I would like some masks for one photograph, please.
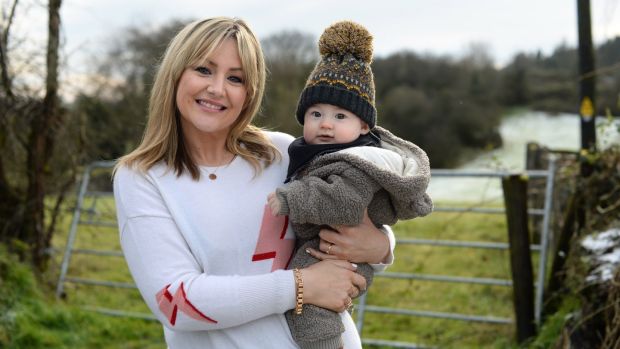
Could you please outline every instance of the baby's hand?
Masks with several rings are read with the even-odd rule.
[[[281,207],[281,205],[280,201],[274,191],[268,195],[268,203],[270,207],[271,211],[274,216],[277,216],[280,211]]]

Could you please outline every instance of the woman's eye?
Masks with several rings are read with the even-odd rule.
[[[346,119],[347,116],[346,115],[342,113],[338,113],[337,115],[336,113],[336,119],[341,120]]]
[[[211,72],[207,67],[198,66],[200,67],[196,67],[195,70],[196,71],[201,74],[205,75],[209,75]]]
[[[231,76],[227,79],[229,79],[229,81],[236,83],[243,83],[243,79],[241,77],[235,76]]]

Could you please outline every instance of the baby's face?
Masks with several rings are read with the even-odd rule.
[[[307,144],[335,144],[348,143],[357,139],[361,135],[366,134],[370,131],[368,125],[353,113],[345,109],[329,104],[316,104],[307,109],[304,118],[303,136]]]

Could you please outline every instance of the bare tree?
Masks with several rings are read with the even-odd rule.
[[[7,241],[12,237],[10,233],[15,230],[16,213],[16,209],[19,205],[20,200],[19,195],[14,189],[7,176],[8,170],[6,164],[7,146],[10,135],[10,116],[17,107],[18,101],[13,91],[11,78],[8,69],[9,65],[8,58],[8,49],[9,35],[15,14],[15,10],[19,0],[14,0],[7,15],[3,8],[3,22],[2,31],[0,37],[0,67],[1,71],[0,76],[2,83],[0,106],[0,196],[2,199],[0,202],[0,214],[2,226],[2,234],[3,240]]]
[[[60,206],[64,197],[64,193],[73,181],[74,171],[65,176],[64,184],[50,183],[50,178],[54,178],[55,167],[51,162],[58,139],[58,132],[63,124],[63,115],[60,109],[60,101],[58,93],[59,58],[60,10],[62,0],[50,0],[47,7],[48,19],[48,33],[46,51],[45,94],[42,100],[36,93],[27,93],[28,89],[16,92],[12,84],[15,72],[11,71],[9,61],[9,47],[10,31],[18,1],[15,0],[3,22],[0,49],[0,62],[2,85],[0,100],[1,111],[0,120],[3,126],[0,132],[0,193],[3,199],[0,205],[0,240],[6,243],[25,259],[29,259],[37,269],[42,270],[46,267],[47,255]],[[62,188],[57,196],[48,221],[46,221],[46,211],[45,200],[52,188]],[[13,146],[13,142],[17,142],[17,147]]]

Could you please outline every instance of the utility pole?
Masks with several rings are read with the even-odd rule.
[[[595,69],[591,27],[590,0],[577,0],[578,34],[579,47],[578,51],[579,57],[579,87],[580,105],[579,109],[581,130],[581,152],[582,156],[596,149],[595,114],[596,114],[595,103]],[[592,169],[582,166],[582,177],[588,177]]]
[[[580,103],[579,110],[581,131],[580,168],[581,176],[577,178],[578,183],[583,182],[591,175],[593,168],[586,158],[587,154],[596,150],[595,113],[594,101],[595,87],[594,57],[591,31],[590,8],[590,0],[577,0],[579,75],[579,93]],[[586,211],[583,204],[584,191],[582,186],[578,184],[573,195],[570,199],[563,218],[563,227],[560,233],[552,266],[551,275],[546,293],[548,295],[544,313],[549,314],[556,311],[559,307],[557,299],[562,299],[554,295],[558,292],[566,292],[564,284],[566,279],[566,258],[570,253],[572,237],[585,227],[586,217]]]

